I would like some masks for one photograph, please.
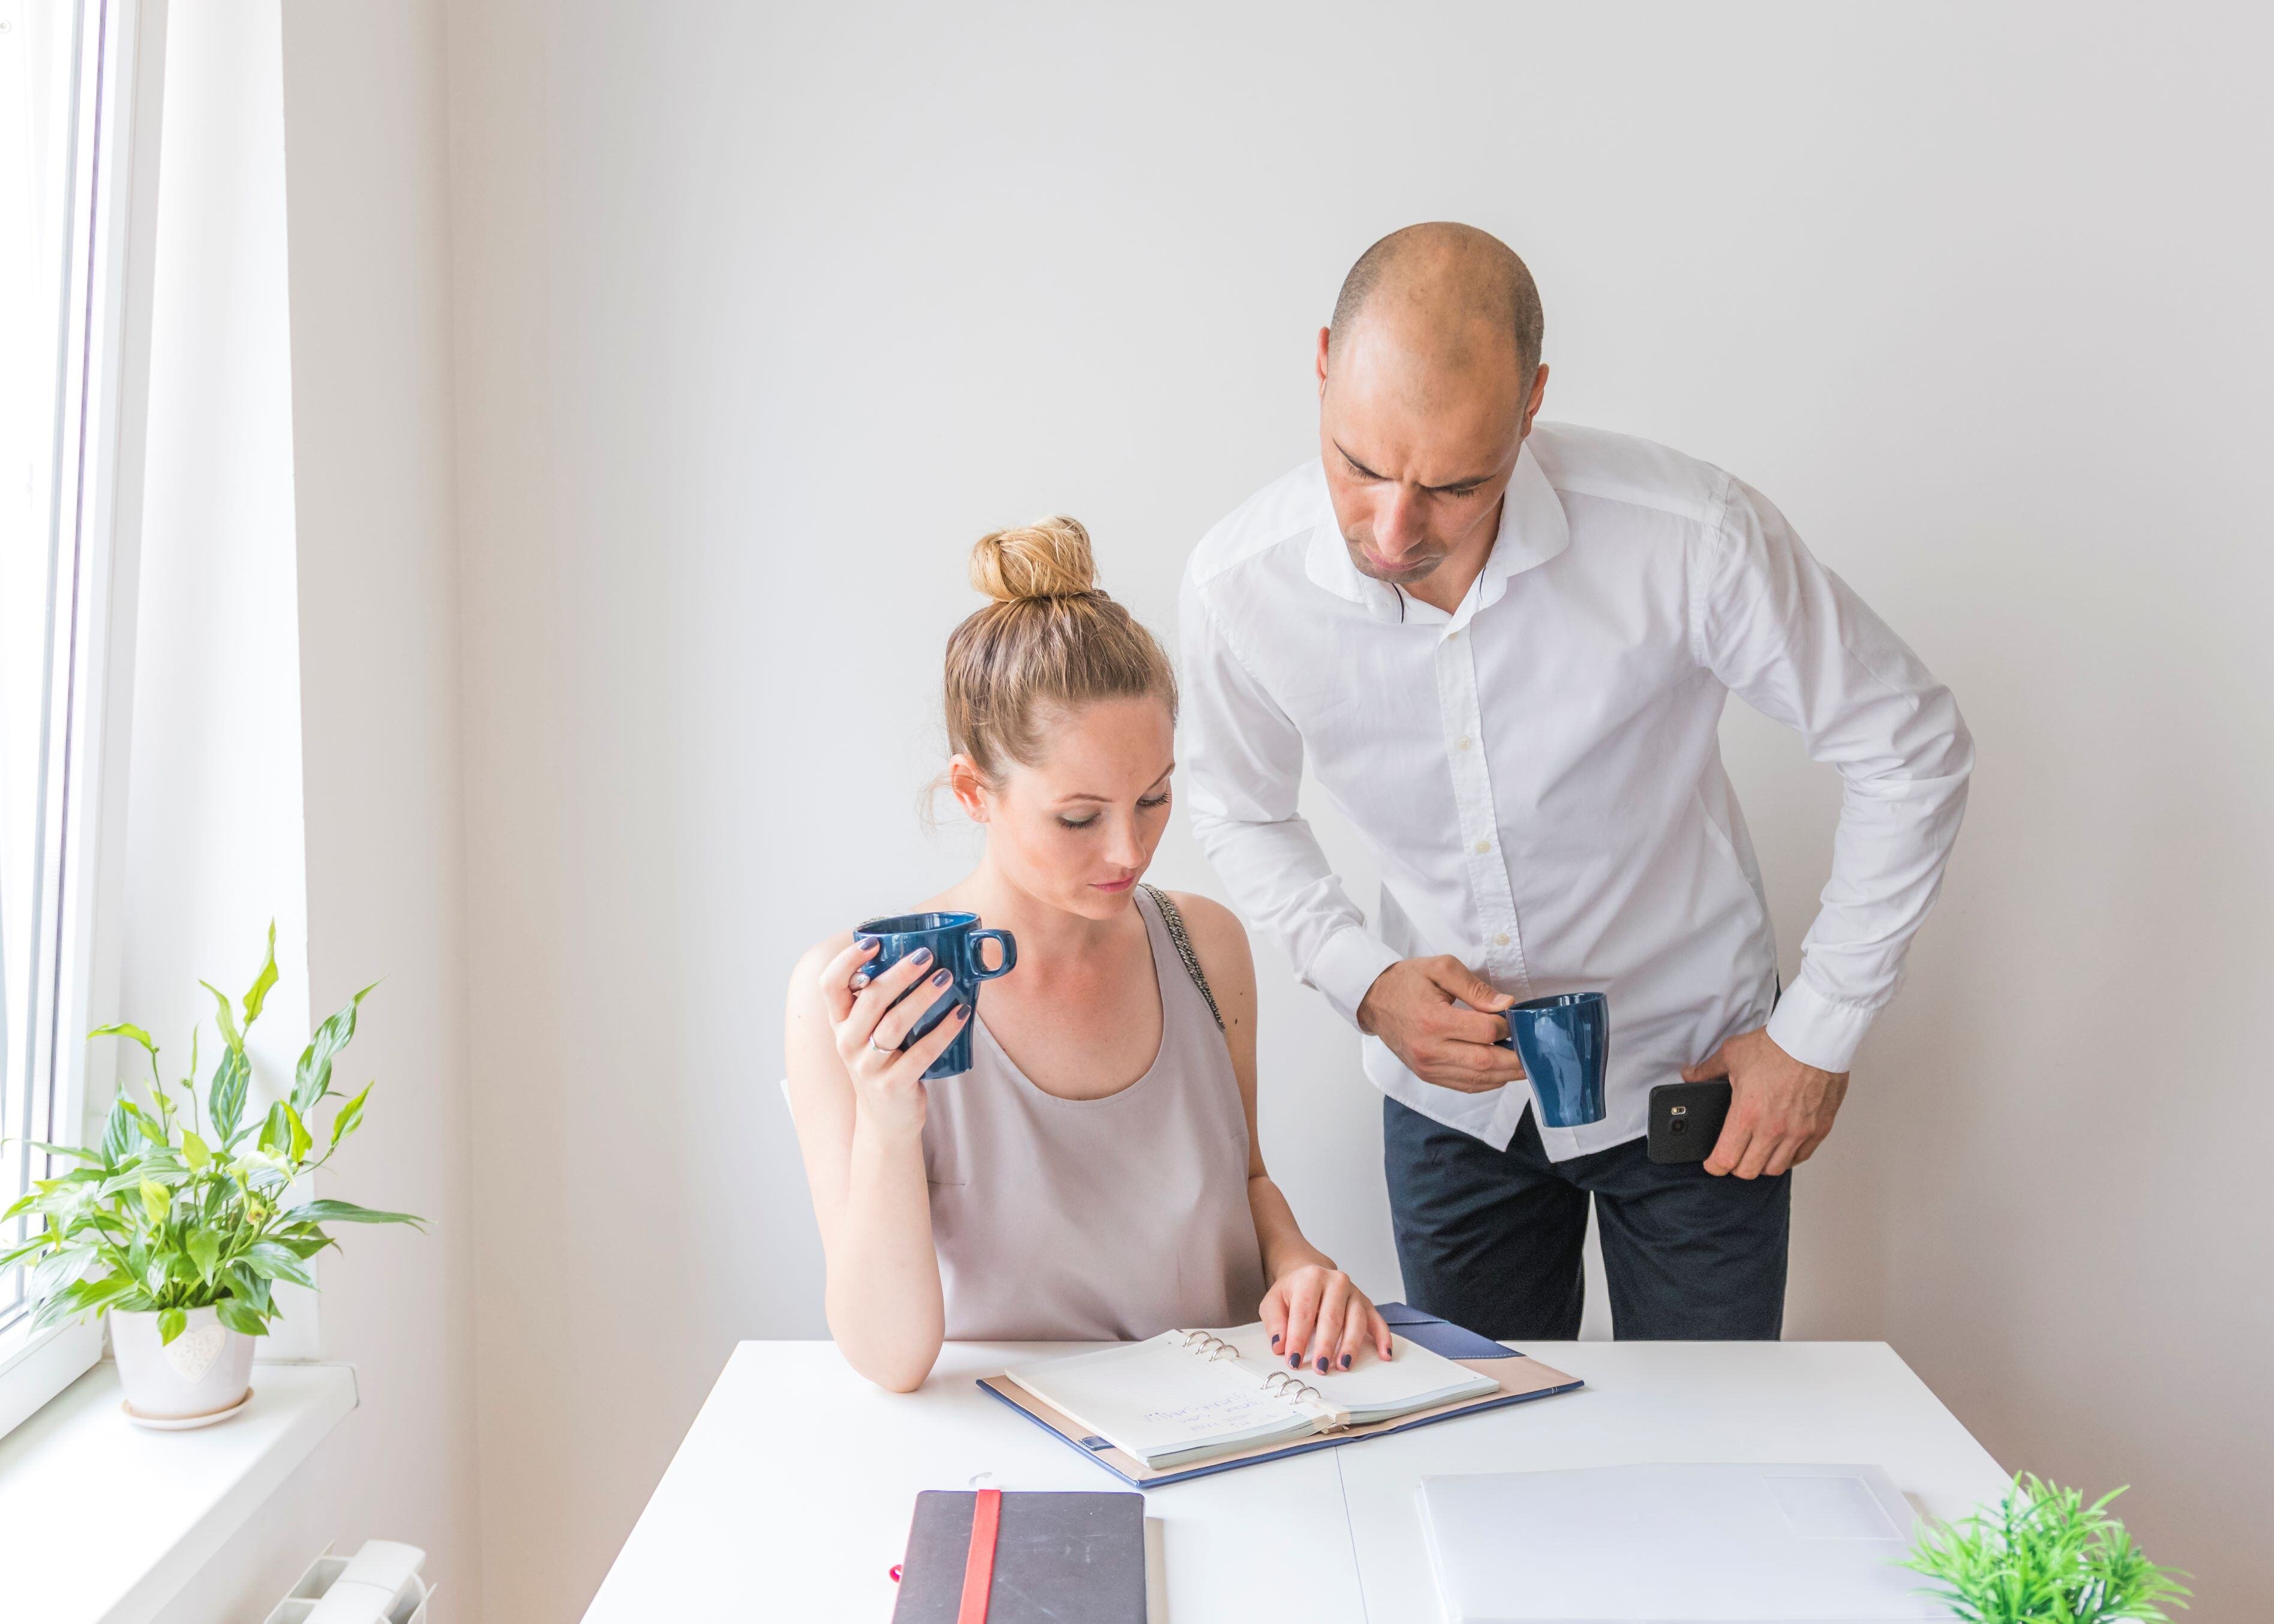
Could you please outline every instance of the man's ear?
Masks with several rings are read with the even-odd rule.
[[[1543,363],[1536,368],[1534,380],[1525,410],[1522,432],[1527,436],[1543,403],[1549,368]]]
[[[1315,360],[1315,369],[1320,395],[1323,396],[1327,381],[1329,354],[1331,331],[1329,327],[1323,327],[1319,330]]]
[[[950,760],[946,774],[948,788],[972,821],[983,823],[988,822],[991,798],[983,774],[968,756],[959,753]]]

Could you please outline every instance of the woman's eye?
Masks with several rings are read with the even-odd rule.
[[[1170,798],[1168,793],[1164,793],[1159,796],[1145,799],[1141,799],[1137,804],[1141,808],[1152,809],[1167,804]]]
[[[1096,821],[1096,816],[1081,819],[1072,819],[1062,816],[1058,819],[1062,826],[1069,830],[1082,830],[1092,826]]]

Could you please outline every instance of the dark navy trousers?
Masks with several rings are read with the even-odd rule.
[[[1648,1161],[1643,1139],[1556,1163],[1548,1160],[1532,1110],[1504,1152],[1384,1098],[1385,1168],[1406,1301],[1495,1339],[1571,1340],[1579,1335],[1584,1299],[1582,1257],[1590,1199],[1595,1206],[1615,1337],[1623,1340],[1773,1340],[1781,1336],[1789,1234],[1790,1174],[1747,1181],[1706,1174],[1701,1164],[1658,1166]]]

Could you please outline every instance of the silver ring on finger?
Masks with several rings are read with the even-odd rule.
[[[876,1043],[873,1037],[868,1042],[868,1047],[876,1052],[887,1055],[895,1055],[900,1052],[897,1047],[887,1047]]]

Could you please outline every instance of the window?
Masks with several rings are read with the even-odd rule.
[[[27,1142],[80,1138],[99,822],[95,812],[104,755],[104,695],[117,676],[107,630],[112,568],[124,275],[117,249],[126,216],[121,172],[138,9],[128,0],[0,0],[0,1210],[51,1169],[53,1159]],[[91,1363],[100,1336],[90,1326],[31,1333],[25,1270],[0,1271],[0,1432]],[[20,1218],[0,1226],[10,1244],[24,1233]]]

